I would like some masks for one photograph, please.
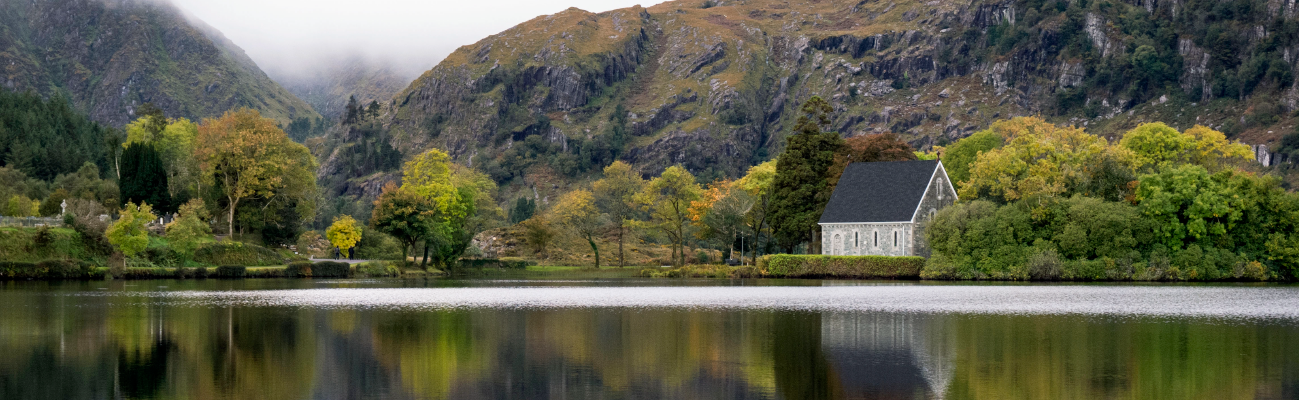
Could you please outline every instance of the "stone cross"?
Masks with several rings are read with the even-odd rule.
[[[60,206],[61,208],[60,216],[61,214],[61,216],[65,214],[66,212],[67,203],[66,199],[64,200],[63,200]]]

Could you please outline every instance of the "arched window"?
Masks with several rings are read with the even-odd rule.
[[[896,231],[894,231],[894,238],[893,243],[894,247],[898,247],[898,232]]]
[[[879,247],[878,240],[878,231],[873,231],[873,247]]]
[[[836,248],[840,243],[840,234],[834,235],[829,251],[830,250],[831,255],[840,255],[840,252],[838,248]]]

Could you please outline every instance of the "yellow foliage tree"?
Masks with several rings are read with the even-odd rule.
[[[616,161],[603,169],[603,178],[593,183],[593,192],[599,209],[607,215],[610,223],[615,229],[616,240],[618,244],[618,263],[620,268],[625,265],[624,245],[627,229],[635,219],[638,209],[635,196],[643,190],[645,183],[640,174],[633,170],[631,166],[621,161]]]
[[[1118,144],[1133,153],[1135,159],[1140,167],[1150,170],[1169,168],[1174,165],[1188,163],[1200,165],[1211,171],[1219,170],[1233,162],[1253,160],[1254,156],[1247,145],[1227,141],[1224,134],[1204,126],[1198,125],[1181,133],[1161,122],[1155,122],[1141,125],[1125,133]]]
[[[350,254],[350,250],[361,240],[362,234],[361,228],[355,219],[349,215],[344,215],[336,217],[331,225],[327,230],[327,238],[332,245],[339,249],[342,254],[346,257]]]
[[[302,170],[314,170],[313,158],[300,156],[308,153],[302,145],[292,142],[273,120],[261,117],[257,111],[247,108],[228,112],[218,119],[207,119],[199,126],[196,141],[195,155],[205,179],[214,184],[218,183],[228,204],[228,223],[229,233],[234,234],[235,212],[241,200],[256,196],[269,196],[286,185],[286,178],[303,176]]]
[[[600,254],[594,238],[604,224],[603,215],[596,206],[592,192],[582,189],[577,189],[564,194],[551,211],[554,220],[576,233],[589,243],[594,255],[595,267],[600,268]]]
[[[644,226],[661,231],[673,242],[673,261],[675,266],[681,266],[685,263],[684,242],[691,219],[689,210],[691,202],[700,199],[701,190],[693,175],[682,166],[676,165],[667,168],[660,176],[651,180],[637,197],[637,201],[650,216],[649,220],[641,222]]]
[[[1125,185],[1131,173],[1131,154],[1124,149],[1113,147],[1103,138],[1086,133],[1081,128],[1057,126],[1036,117],[1019,117],[993,124],[990,129],[1004,136],[1008,142],[1002,147],[980,153],[971,167],[969,180],[962,183],[960,195],[965,199],[990,198],[1004,202],[1064,195],[1076,192],[1095,183],[1099,179],[1117,179],[1124,182],[1113,182],[1110,186]],[[1101,176],[1100,172],[1112,172],[1118,177]]]

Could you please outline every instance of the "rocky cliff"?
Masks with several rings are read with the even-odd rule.
[[[15,91],[31,90],[46,96],[63,95],[97,121],[119,126],[133,119],[135,109],[145,102],[156,104],[169,115],[192,118],[211,117],[236,107],[250,107],[284,123],[299,117],[320,117],[311,107],[270,80],[244,52],[215,30],[199,21],[187,18],[179,9],[163,1],[105,0],[34,0],[0,2],[0,85]]]
[[[537,188],[538,176],[579,181],[614,159],[628,160],[649,175],[678,162],[704,178],[735,176],[752,164],[779,153],[801,103],[815,94],[829,100],[835,109],[833,129],[846,136],[892,131],[901,134],[919,150],[949,143],[1004,117],[1035,114],[1112,136],[1145,121],[1160,120],[1182,128],[1204,123],[1250,143],[1271,143],[1296,127],[1296,0],[1238,1],[1140,0],[977,0],[955,1],[867,0],[677,0],[646,8],[632,7],[597,14],[575,9],[539,17],[460,49],[410,84],[387,105],[378,130],[339,129],[320,151],[325,171],[344,172],[330,162],[357,150],[346,137],[371,142],[377,139],[408,156],[437,146],[463,162],[485,170],[502,183],[514,182]],[[391,172],[366,168],[345,172],[362,184],[337,186],[335,192],[367,196],[377,180],[394,178]]]

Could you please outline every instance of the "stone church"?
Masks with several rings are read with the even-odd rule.
[[[953,204],[958,198],[941,162],[936,160],[854,163],[847,166],[832,195],[819,221],[822,232],[822,252],[827,255],[856,255],[929,256],[930,252],[923,237],[925,224],[931,220],[940,208]]]

